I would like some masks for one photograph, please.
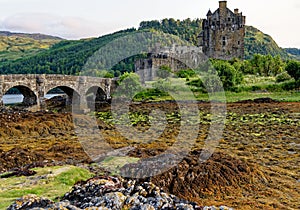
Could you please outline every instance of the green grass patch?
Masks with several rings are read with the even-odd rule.
[[[137,163],[139,160],[139,158],[129,157],[118,157],[112,156],[104,159],[100,164],[100,166],[104,168],[110,172],[111,172],[112,175],[120,174],[120,170],[124,165],[132,163]]]
[[[269,98],[283,102],[299,102],[300,100],[300,92],[298,91],[287,91],[275,92],[261,91],[263,92],[258,91],[254,91],[252,92],[241,92],[237,93],[233,92],[226,92],[226,101],[230,103],[231,102],[235,102],[245,100],[251,100],[259,98]]]
[[[33,194],[44,197],[54,200],[58,197],[62,196],[71,189],[73,185],[77,182],[81,180],[86,180],[94,175],[85,169],[73,166],[56,166],[58,167],[38,168],[34,169],[37,173],[36,175],[29,177],[15,177],[0,179],[0,209],[4,209],[14,202],[14,200],[28,194]]]

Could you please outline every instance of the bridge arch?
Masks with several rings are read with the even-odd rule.
[[[38,98],[36,93],[29,87],[25,85],[14,85],[16,86],[7,87],[4,90],[4,95],[9,91],[14,88],[16,89],[24,96],[23,101],[22,103],[26,106],[30,106],[35,105],[38,103]]]
[[[102,87],[98,86],[95,85],[88,88],[85,94],[85,96],[88,108],[91,110],[94,110],[101,106],[102,104],[103,103],[107,101],[107,95],[103,89]]]
[[[49,87],[45,92],[45,94],[49,93],[51,90],[55,89],[59,89],[63,91],[67,96],[66,103],[66,105],[72,105],[72,103],[80,104],[80,94],[75,90],[76,89],[68,86],[52,86],[54,87]]]

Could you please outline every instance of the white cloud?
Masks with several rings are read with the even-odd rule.
[[[0,25],[1,30],[16,31],[31,33],[41,33],[54,35],[69,39],[76,39],[84,37],[99,36],[108,31],[112,31],[113,29],[95,21],[85,20],[87,19],[76,17],[67,17],[49,14],[43,13],[21,13],[5,18]]]

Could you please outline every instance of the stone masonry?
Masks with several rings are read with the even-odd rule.
[[[5,93],[12,88],[16,88],[24,95],[23,104],[29,106],[36,105],[40,108],[43,108],[45,98],[44,97],[49,91],[55,88],[58,88],[64,91],[68,97],[69,104],[74,103],[78,104],[80,109],[88,109],[87,100],[87,96],[94,93],[94,98],[101,96],[101,100],[110,100],[112,91],[116,88],[116,80],[114,79],[101,78],[81,76],[59,75],[50,75],[42,74],[44,75],[26,74],[15,74],[13,75],[0,75],[0,102],[2,105],[2,98]]]
[[[229,60],[233,58],[237,58],[244,59],[244,47],[245,27],[245,23],[246,17],[239,13],[239,9],[235,9],[234,12],[227,8],[227,1],[219,1],[219,8],[213,13],[209,10],[207,14],[207,19],[203,19],[202,31],[199,37],[199,44],[202,48],[204,54],[210,58],[213,58],[225,60]]]

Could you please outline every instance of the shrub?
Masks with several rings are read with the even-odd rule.
[[[203,85],[203,81],[201,79],[197,79],[195,80],[189,81],[187,84],[187,85],[192,86],[199,88],[203,88],[204,86]]]
[[[120,78],[118,82],[118,87],[116,95],[129,97],[132,99],[138,92],[142,91],[142,87],[140,83],[140,79],[138,75],[134,73],[129,73],[125,72]]]
[[[169,66],[164,66],[164,65],[162,66],[158,69],[156,73],[157,75],[157,77],[164,79],[170,77],[171,75],[172,70],[171,69]]]
[[[224,61],[217,61],[213,63],[213,65],[219,76],[223,84],[224,89],[227,90],[241,83],[243,79],[243,74],[237,70],[231,65],[228,62]]]
[[[181,70],[175,74],[179,77],[182,78],[190,79],[188,78],[193,77],[196,75],[196,74],[194,70],[190,69],[185,69]]]
[[[276,76],[276,81],[277,83],[287,81],[292,79],[292,77],[285,71],[281,73]]]
[[[295,60],[290,60],[292,61],[288,61],[288,62],[285,69],[288,73],[288,74],[292,76],[296,81],[300,79],[300,62]]]

